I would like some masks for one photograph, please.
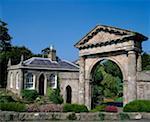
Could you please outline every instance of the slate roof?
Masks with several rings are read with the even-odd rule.
[[[41,68],[39,69],[43,68],[43,69],[45,68],[59,70],[64,70],[62,69],[67,70],[78,70],[79,68],[77,65],[71,62],[64,60],[53,61],[48,58],[33,57],[23,62],[24,67]]]

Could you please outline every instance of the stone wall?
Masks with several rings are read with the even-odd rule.
[[[26,76],[28,73],[32,73],[34,78],[33,79],[33,89],[37,90],[39,93],[39,79],[42,74],[44,75],[44,95],[47,95],[47,88],[49,87],[48,84],[49,80],[48,80],[51,74],[56,74],[59,78],[61,94],[63,95],[64,103],[66,100],[66,87],[69,85],[71,87],[72,91],[72,103],[78,103],[78,89],[79,83],[78,85],[79,79],[79,72],[77,71],[59,71],[55,71],[39,70],[33,70],[29,69],[25,70],[18,69],[8,70],[8,79],[7,90],[9,90],[16,94],[16,95],[20,96],[21,91],[24,87],[24,83],[26,82]],[[18,72],[19,74],[19,87],[20,88],[16,89],[16,76]],[[11,75],[13,75],[13,80],[12,78],[13,83],[13,87],[11,89],[10,85]]]
[[[13,92],[14,94],[19,95],[20,95],[20,92],[22,88],[22,81],[23,77],[22,70],[20,69],[13,69],[15,70],[10,70],[8,71],[7,84],[7,90],[9,90]],[[17,81],[17,73],[18,75],[18,84],[19,82],[18,86],[20,86],[18,88],[16,87],[17,83],[16,85]],[[12,88],[10,84],[11,80],[11,76],[12,78]]]
[[[60,85],[61,93],[63,96],[64,102],[66,102],[66,87],[69,86],[71,87],[72,91],[72,98],[71,103],[78,103],[78,97],[79,99],[78,93],[79,79],[79,73],[77,72],[59,72]]]
[[[11,112],[3,111],[5,112],[0,112],[0,121],[37,121],[48,120],[52,120],[54,121],[59,120],[63,121],[68,120],[87,121],[93,121],[112,120],[116,121],[117,120],[148,120],[146,121],[150,120],[150,113],[108,113],[104,112],[90,113],[70,113],[72,112],[65,113],[53,112],[45,113],[39,112],[41,113],[36,112],[36,113],[18,112]]]

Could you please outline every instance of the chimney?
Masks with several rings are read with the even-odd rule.
[[[48,55],[48,59],[49,57],[52,61],[56,61],[56,51],[52,45],[51,44],[50,49]]]

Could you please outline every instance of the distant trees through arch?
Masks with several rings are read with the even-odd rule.
[[[96,64],[94,66],[91,73],[92,77],[92,90],[91,107],[93,108],[102,103],[106,101],[118,101],[123,102],[123,78],[122,73],[118,65],[114,62],[110,60],[104,60],[100,61]]]

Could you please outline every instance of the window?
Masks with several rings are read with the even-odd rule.
[[[49,86],[53,88],[54,89],[58,88],[57,87],[57,75],[55,74],[51,74],[49,78]]]
[[[19,89],[19,73],[17,73],[16,76],[16,89]]]
[[[33,77],[32,73],[28,73],[26,77],[26,83],[25,88],[29,89],[33,89]]]
[[[11,73],[10,76],[10,88],[13,88],[13,73]]]

